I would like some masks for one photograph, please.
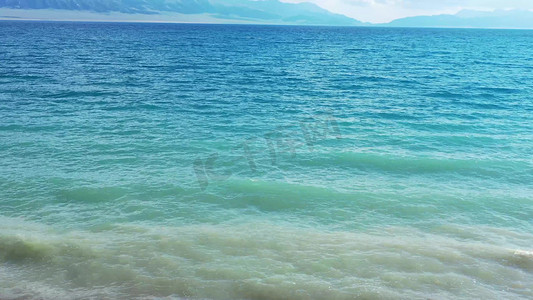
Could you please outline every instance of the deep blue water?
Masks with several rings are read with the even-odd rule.
[[[48,299],[174,297],[226,299],[458,299],[462,298],[517,299],[533,296],[533,31],[503,30],[433,29],[98,23],[0,22],[0,298],[22,296]]]

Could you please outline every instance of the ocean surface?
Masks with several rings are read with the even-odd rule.
[[[507,30],[416,29],[216,25],[19,22],[0,21],[0,299],[162,299],[533,299],[533,31]]]

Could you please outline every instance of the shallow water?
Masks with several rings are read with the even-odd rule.
[[[19,296],[50,299],[91,298],[141,298],[158,297],[230,299],[458,299],[462,298],[515,299],[533,297],[533,47],[533,31],[493,30],[360,28],[210,25],[0,22],[0,298]]]

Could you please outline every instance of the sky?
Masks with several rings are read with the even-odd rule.
[[[388,22],[398,18],[421,15],[454,14],[461,10],[466,9],[489,11],[501,9],[516,9],[533,10],[533,0],[281,0],[284,2],[299,3],[297,2],[312,2],[324,8],[336,13],[340,13],[362,21],[375,23]]]

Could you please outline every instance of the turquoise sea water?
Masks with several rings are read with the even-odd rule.
[[[210,25],[0,22],[0,298],[79,299],[140,299],[158,297],[201,299],[522,299],[533,296],[533,31],[491,30],[354,28]]]

